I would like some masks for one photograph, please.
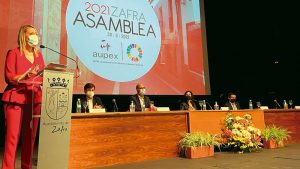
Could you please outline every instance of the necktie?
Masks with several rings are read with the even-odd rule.
[[[233,110],[237,110],[236,104],[234,103],[230,104],[232,105]]]
[[[139,99],[140,101],[141,107],[145,107],[145,105],[144,98],[140,97]]]
[[[188,100],[189,110],[195,110],[195,109],[192,104],[190,100],[189,102]]]

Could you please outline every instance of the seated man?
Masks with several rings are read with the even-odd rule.
[[[133,96],[130,97],[130,102],[134,102],[133,103],[135,106],[135,111],[146,111],[141,109],[145,108],[149,108],[150,106],[150,101],[149,97],[145,96],[146,90],[144,85],[140,83],[139,82],[136,86],[136,88],[137,94]]]
[[[230,93],[232,92],[228,93],[228,103],[227,101],[224,105],[224,107],[229,107],[229,110],[237,110],[241,109],[240,105],[239,104],[236,100],[236,94],[234,93]]]
[[[95,85],[91,83],[87,83],[84,87],[84,90],[85,96],[81,101],[81,106],[82,112],[90,112],[90,109],[97,109],[104,108],[104,106],[100,98],[95,96],[94,95]]]

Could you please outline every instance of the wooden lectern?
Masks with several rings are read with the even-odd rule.
[[[40,132],[39,141],[38,156],[38,160],[37,169],[68,169],[68,165],[70,136],[71,109],[72,105],[73,83],[73,79],[74,75],[73,70],[68,69],[65,65],[54,64],[50,63],[41,73],[43,75],[42,98],[41,114],[40,123]]]

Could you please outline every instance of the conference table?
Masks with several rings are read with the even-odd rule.
[[[153,160],[165,158],[170,158],[178,156],[178,143],[182,136],[187,132],[194,132],[198,131],[207,132],[213,134],[220,134],[227,111],[205,110],[207,111],[178,111],[156,112],[125,112],[103,113],[73,113],[71,119],[71,134],[69,162],[69,168],[79,169],[128,163],[149,160]],[[262,130],[267,126],[274,124],[278,126],[287,128],[291,132],[291,138],[288,143],[295,143],[300,142],[300,136],[298,132],[300,129],[300,110],[292,109],[284,110],[280,108],[275,110],[242,110],[230,111],[236,116],[242,116],[246,114],[251,114],[253,119],[254,126]]]

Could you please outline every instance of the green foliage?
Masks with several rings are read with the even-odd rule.
[[[275,140],[279,145],[283,145],[283,142],[287,140],[288,140],[289,136],[290,137],[289,133],[290,133],[287,129],[281,128],[274,125],[272,126],[267,126],[263,132],[262,133],[263,138],[267,141],[268,140]]]
[[[188,147],[195,148],[195,147],[208,146],[215,146],[220,147],[220,143],[218,141],[218,137],[214,135],[210,135],[209,133],[197,132],[193,133],[186,133],[181,140],[180,139],[179,145],[181,149],[184,149]]]

